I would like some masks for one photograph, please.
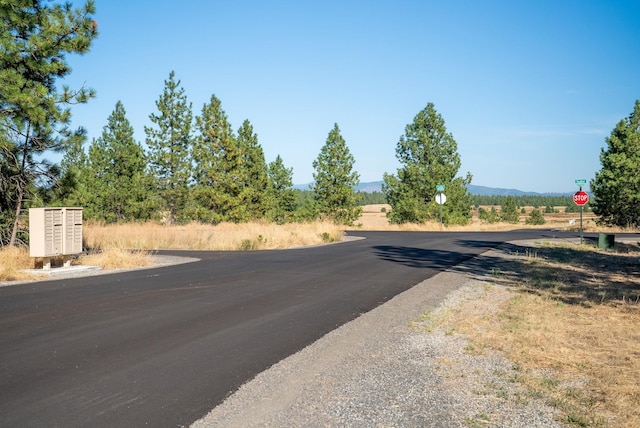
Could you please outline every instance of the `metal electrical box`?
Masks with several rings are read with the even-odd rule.
[[[82,253],[82,208],[57,207],[43,208],[29,208],[30,257],[45,257],[44,269],[51,267],[49,257],[64,256]]]

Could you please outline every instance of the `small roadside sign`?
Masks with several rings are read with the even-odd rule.
[[[582,186],[586,185],[587,181],[586,179],[577,179],[576,178],[575,183],[578,186]]]
[[[436,186],[436,190],[439,192],[443,192],[445,189],[445,185],[439,184],[437,185]]]

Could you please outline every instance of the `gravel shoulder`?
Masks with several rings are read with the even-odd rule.
[[[501,301],[510,297],[506,289],[486,295],[487,286],[492,285],[488,272],[460,273],[465,270],[453,268],[421,283],[379,307],[340,327],[304,349],[266,370],[247,383],[204,417],[193,424],[193,428],[216,427],[444,427],[548,427],[563,426],[554,421],[555,411],[533,398],[512,381],[516,374],[512,363],[499,355],[471,355],[464,349],[469,345],[463,338],[437,328],[427,331],[416,327],[423,314],[454,309],[467,299],[483,300],[487,311],[494,310]],[[489,251],[486,255],[492,257],[505,256],[501,251]]]

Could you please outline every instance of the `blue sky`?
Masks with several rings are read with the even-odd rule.
[[[286,166],[292,167],[295,184],[312,182],[313,164],[335,122],[355,159],[361,182],[381,180],[384,172],[395,174],[400,165],[395,156],[395,147],[407,124],[431,101],[457,142],[462,164],[459,174],[473,173],[473,184],[541,192],[574,191],[574,179],[591,179],[600,168],[599,153],[617,122],[629,115],[640,96],[640,4],[638,0],[436,1],[347,1],[192,0],[188,1],[96,0],[99,35],[88,55],[68,57],[74,71],[62,83],[75,87],[83,84],[96,90],[98,96],[85,105],[73,106],[73,126],[85,126],[91,139],[99,136],[118,99],[123,102],[138,141],[144,144],[144,130],[171,70],[176,72],[197,116],[213,94],[219,97],[235,131],[249,118],[269,163],[281,154]]]

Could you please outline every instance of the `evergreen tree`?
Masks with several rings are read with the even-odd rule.
[[[195,182],[194,197],[196,204],[193,215],[196,220],[218,223],[224,221],[240,222],[249,220],[250,216],[240,197],[245,176],[243,169],[244,160],[238,143],[219,100],[216,96],[212,95],[209,104],[204,105],[200,116],[196,117],[196,125],[199,133],[194,147],[193,156],[195,167]]]
[[[149,160],[149,166],[156,180],[160,197],[164,200],[168,214],[168,223],[172,224],[177,220],[183,221],[189,186],[192,173],[191,152],[193,143],[192,136],[192,127],[193,121],[192,104],[188,102],[184,90],[180,85],[180,81],[175,79],[175,71],[170,71],[169,79],[164,82],[165,86],[162,94],[156,102],[158,113],[150,115],[150,120],[156,127],[145,127],[146,143],[149,148],[148,156]]]
[[[319,214],[327,217],[338,223],[350,225],[359,218],[363,208],[358,206],[354,187],[359,184],[359,174],[353,170],[355,159],[349,150],[337,124],[329,133],[325,144],[321,149],[319,156],[313,163],[315,171],[313,175],[315,181],[312,187]]]
[[[243,177],[240,179],[242,187],[240,193],[240,200],[248,212],[248,219],[260,219],[266,216],[268,205],[268,191],[269,181],[267,168],[262,147],[259,145],[257,135],[253,131],[253,127],[248,120],[245,120],[239,129],[237,135],[237,142],[240,152],[240,166],[243,172]]]
[[[600,160],[602,167],[590,184],[594,197],[591,202],[591,206],[594,213],[601,216],[601,221],[606,224],[632,228],[640,228],[640,100],[636,100],[632,115],[619,122],[606,140],[607,148],[601,148]]]
[[[546,221],[541,211],[537,209],[534,209],[530,214],[529,218],[526,219],[526,224],[533,225],[542,225],[546,223]]]
[[[501,210],[500,217],[502,221],[515,224],[519,222],[519,215],[517,210],[517,206],[514,198],[508,195],[505,200],[503,205],[501,206]]]
[[[490,224],[498,222],[500,218],[495,208],[496,207],[491,207],[491,208],[488,212],[485,208],[480,207],[478,211],[480,220],[485,221]]]
[[[403,165],[397,172],[397,176],[384,173],[383,190],[392,209],[388,216],[392,223],[420,223],[430,219],[439,219],[440,208],[435,201],[436,185],[445,185],[445,194],[448,200],[443,206],[443,221],[447,224],[466,224],[471,216],[472,198],[465,186],[471,182],[471,176],[468,172],[466,178],[456,177],[461,164],[460,157],[457,151],[457,144],[451,134],[446,132],[445,122],[435,109],[433,103],[428,103],[425,109],[418,113],[411,124],[407,125],[397,145],[396,156]]]
[[[278,155],[275,160],[268,165],[269,187],[269,198],[270,204],[269,215],[269,219],[277,223],[282,224],[290,220],[296,208],[296,197],[295,192],[292,188],[293,184],[293,168],[286,168],[280,155]]]
[[[0,124],[2,139],[0,154],[0,164],[7,175],[3,177],[1,185],[7,192],[0,195],[1,203],[7,210],[1,217],[0,229],[11,228],[12,232],[5,242],[14,245],[17,238],[19,219],[25,200],[35,197],[37,189],[36,183],[51,187],[59,177],[59,168],[46,157],[48,152],[64,150],[66,140],[75,134],[68,128],[71,116],[68,105],[78,103],[83,103],[93,96],[93,92],[84,88],[72,91],[66,86],[59,88],[56,79],[66,77],[71,71],[64,55],[76,53],[81,54],[87,53],[93,40],[97,35],[96,24],[90,16],[95,13],[94,1],[89,1],[81,8],[74,9],[70,3],[48,5],[43,1],[32,0],[27,2],[0,2]]]
[[[122,103],[118,101],[114,110],[108,118],[108,122],[99,138],[94,139],[89,149],[89,166],[84,170],[83,179],[83,184],[87,189],[87,205],[88,217],[93,217],[109,222],[115,222],[141,220],[149,219],[154,208],[154,199],[151,194],[151,180],[146,170],[146,159],[141,145],[134,140],[134,131],[126,116],[126,112]]]

